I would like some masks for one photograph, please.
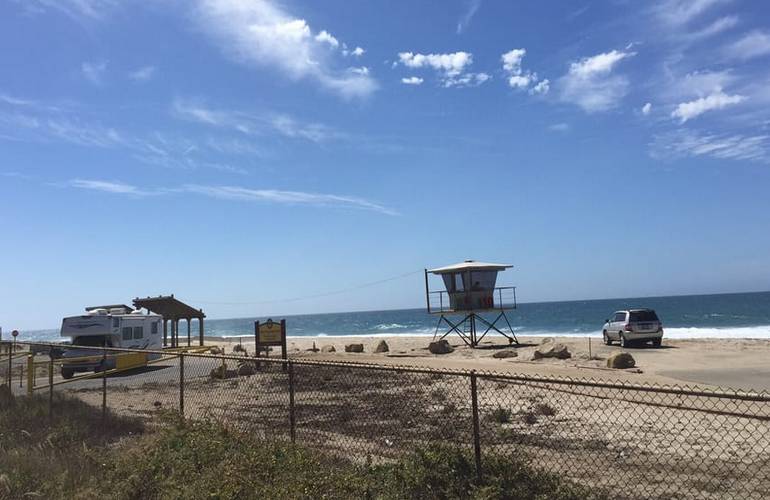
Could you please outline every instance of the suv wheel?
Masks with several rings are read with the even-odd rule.
[[[622,332],[618,335],[620,335],[620,346],[623,348],[625,348],[629,346],[629,342],[626,338],[624,334]]]
[[[605,329],[603,332],[603,340],[606,346],[607,344],[608,346],[612,344],[612,340],[609,337]]]
[[[659,339],[653,339],[652,343],[653,347],[657,348],[661,347],[662,339],[658,338]]]
[[[61,374],[62,378],[67,379],[71,379],[74,375],[74,370],[69,368],[62,368],[61,370]]]

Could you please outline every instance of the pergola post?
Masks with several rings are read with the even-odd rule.
[[[188,317],[187,320],[187,346],[189,347],[191,344],[191,318]]]
[[[167,338],[168,334],[167,321],[164,317],[163,322],[163,345],[165,348],[168,344],[168,340]]]
[[[202,346],[204,345],[204,321],[203,317],[199,317],[199,345]]]
[[[177,318],[175,318],[171,320],[171,344],[172,348],[176,348],[177,346],[177,338],[178,332],[177,334],[178,323],[176,319]]]

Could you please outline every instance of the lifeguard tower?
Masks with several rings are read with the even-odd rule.
[[[468,260],[460,263],[433,269],[425,269],[425,281],[427,308],[428,313],[439,315],[434,338],[439,336],[442,323],[446,323],[448,329],[440,336],[441,340],[454,332],[469,346],[474,348],[490,331],[494,331],[508,339],[510,345],[518,342],[505,311],[517,308],[515,286],[496,287],[498,273],[514,266],[513,265],[488,263]],[[444,290],[430,290],[429,274],[438,275],[443,279]],[[496,315],[491,322],[483,316],[484,313]],[[477,323],[486,328],[480,335]],[[497,326],[501,319],[505,321],[507,332],[504,326]],[[462,316],[460,322],[449,318]]]

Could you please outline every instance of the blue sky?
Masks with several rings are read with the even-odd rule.
[[[0,232],[2,239],[0,322],[5,329],[50,327],[89,304],[130,300],[133,296],[172,293],[203,307],[211,318],[422,306],[422,269],[470,258],[515,264],[502,281],[519,286],[520,301],[767,290],[770,272],[770,8],[763,3],[735,0],[563,2],[473,0],[405,2],[381,1],[165,0],[20,0],[0,3]],[[405,277],[347,293],[295,300],[397,276]]]

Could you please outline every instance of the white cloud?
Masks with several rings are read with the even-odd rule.
[[[540,81],[529,90],[530,95],[546,94],[550,91],[550,82],[547,78]]]
[[[146,82],[153,78],[157,70],[156,66],[143,66],[129,73],[128,76],[131,80],[138,82]]]
[[[151,192],[142,190],[135,186],[119,182],[96,180],[73,179],[68,184],[72,187],[82,189],[93,190],[116,194],[139,196],[144,196],[152,194]]]
[[[609,110],[617,106],[620,100],[627,94],[629,83],[625,76],[611,74],[618,63],[632,56],[636,53],[613,50],[612,51],[584,58],[576,62],[571,63],[568,72],[559,81],[562,100],[576,104],[589,113]]]
[[[741,95],[728,95],[719,90],[709,95],[692,101],[679,103],[671,115],[674,118],[679,118],[681,124],[708,111],[722,109],[728,106],[740,103],[747,98]]]
[[[325,30],[323,30],[315,36],[315,40],[319,42],[326,43],[332,47],[335,48],[339,47],[340,43],[337,39]]]
[[[457,24],[456,33],[461,34],[465,31],[473,18],[481,6],[482,0],[467,0],[467,5],[466,9]]]
[[[271,0],[199,0],[196,15],[199,25],[221,48],[228,56],[245,65],[273,66],[293,79],[313,79],[322,86],[346,98],[365,97],[376,90],[377,84],[371,76],[345,70],[335,69],[332,54],[326,49],[335,38],[327,32],[323,31],[314,37],[311,29],[305,20],[294,18]]]
[[[651,111],[652,107],[652,104],[649,102],[647,102],[641,109],[642,114],[645,115],[649,115]]]
[[[766,163],[770,162],[770,135],[749,135],[737,134],[729,135],[703,134],[689,130],[680,130],[675,132],[655,136],[650,144],[650,154],[653,158],[665,160],[689,157],[710,157],[723,160],[742,160],[757,161]]]
[[[424,79],[416,76],[412,76],[407,78],[402,78],[401,81],[403,84],[410,85],[415,85],[413,86],[421,85],[424,81]]]
[[[483,72],[477,73],[464,73],[458,76],[445,78],[443,82],[443,87],[474,87],[482,84],[491,79],[490,75]]]
[[[473,57],[471,53],[460,51],[455,53],[433,54],[424,54],[408,52],[402,52],[398,54],[400,64],[412,69],[429,68],[439,72],[441,82],[444,87],[465,87],[478,86],[489,80],[491,76],[485,72],[473,73],[467,71],[473,61]]]
[[[106,60],[101,62],[83,62],[81,65],[81,70],[84,77],[90,82],[95,85],[101,85],[103,82],[103,76],[106,71],[107,65]]]
[[[365,52],[365,50],[359,46],[355,47],[351,52],[351,54],[357,57],[358,57],[362,56]]]
[[[501,55],[501,59],[503,66],[503,70],[508,76],[508,85],[512,88],[519,90],[524,90],[528,89],[531,95],[547,93],[551,87],[548,78],[538,82],[538,77],[536,73],[522,69],[522,61],[526,53],[526,49],[521,48],[519,49],[513,49]],[[531,84],[534,87],[530,88]]]
[[[746,34],[736,41],[726,47],[725,51],[728,56],[739,59],[744,60],[752,59],[770,54],[770,33],[755,30]]]
[[[398,54],[400,62],[405,66],[411,68],[423,68],[428,67],[444,73],[448,77],[458,76],[465,71],[467,67],[471,65],[473,60],[472,54],[467,52],[460,51],[455,53],[435,54],[424,54],[408,52],[403,52]]]

